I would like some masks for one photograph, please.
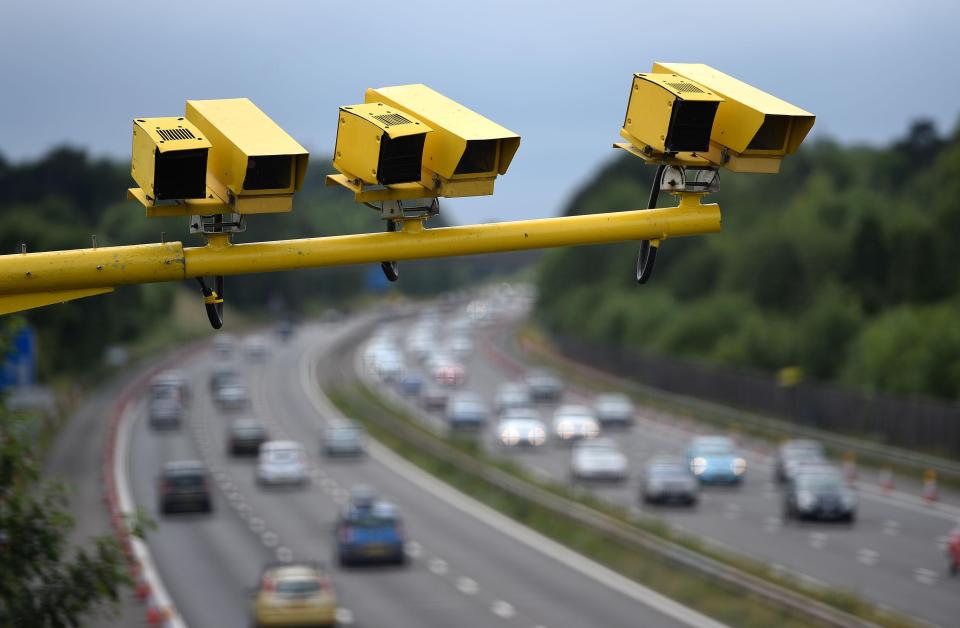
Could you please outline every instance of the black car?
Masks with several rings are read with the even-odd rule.
[[[268,431],[258,420],[250,418],[244,418],[233,421],[228,429],[227,438],[227,447],[229,455],[235,456],[250,455],[256,456],[259,451],[260,445],[270,439]]]
[[[563,396],[564,385],[560,378],[551,372],[545,369],[536,369],[527,375],[525,382],[531,399],[535,402],[550,402],[559,400]]]
[[[154,429],[175,429],[180,427],[183,416],[183,408],[179,398],[155,398],[150,401],[148,405],[148,418],[150,427]]]
[[[856,494],[845,485],[840,473],[801,473],[788,481],[787,488],[784,499],[784,519],[812,520],[839,520],[849,522],[855,521],[858,501]]]
[[[785,483],[796,473],[800,472],[803,467],[815,464],[826,464],[824,448],[818,441],[806,439],[794,439],[783,442],[778,448],[774,463],[774,480],[779,483]]]
[[[158,509],[161,514],[186,511],[197,511],[209,513],[213,511],[213,502],[210,488],[209,475],[203,463],[196,461],[177,461],[165,463],[157,480]]]

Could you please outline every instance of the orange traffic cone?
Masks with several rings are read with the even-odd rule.
[[[928,469],[924,472],[923,479],[923,497],[927,505],[931,505],[939,499],[936,475],[936,471],[933,469]]]
[[[856,481],[857,477],[856,458],[856,454],[853,452],[845,452],[843,455],[843,464],[842,464],[844,476],[848,484],[853,485]]]
[[[879,478],[879,482],[884,494],[890,494],[894,488],[894,481],[892,469],[887,468],[880,471]]]

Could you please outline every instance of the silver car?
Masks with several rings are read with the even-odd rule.
[[[563,382],[554,374],[550,371],[543,369],[537,369],[528,374],[525,381],[530,393],[531,398],[536,402],[543,401],[549,402],[558,400],[562,397],[564,388]]]
[[[328,457],[359,457],[365,453],[365,430],[360,426],[354,423],[346,421],[338,421],[331,424],[324,430],[321,449],[323,454]]]
[[[559,443],[571,443],[578,440],[596,438],[600,431],[600,426],[592,410],[586,406],[570,404],[559,407],[554,414],[552,426],[554,435]]]
[[[500,386],[497,391],[494,404],[495,411],[500,415],[510,410],[520,408],[528,408],[532,406],[532,401],[528,390],[525,385],[514,383],[507,383]]]
[[[646,463],[642,476],[641,483],[641,498],[646,503],[666,503],[670,502],[695,505],[698,500],[699,492],[699,483],[690,470],[683,458],[670,456],[655,456]]]
[[[617,482],[625,480],[628,475],[628,468],[627,459],[616,442],[608,438],[598,438],[590,440],[583,440],[574,444],[571,456],[571,481],[612,481]]]
[[[447,420],[451,429],[481,429],[485,424],[489,415],[489,409],[486,403],[476,395],[471,393],[459,393],[450,398],[447,405]]]
[[[304,485],[307,481],[306,455],[303,446],[294,441],[267,441],[260,446],[257,471],[256,475],[257,483],[261,485],[288,484]]]
[[[602,426],[606,427],[612,425],[616,425],[626,427],[633,424],[636,410],[633,403],[629,397],[623,394],[617,393],[607,393],[596,396],[593,406],[598,420]]]
[[[546,427],[533,409],[520,409],[509,410],[498,423],[496,430],[497,439],[500,444],[507,447],[540,447],[547,441]]]

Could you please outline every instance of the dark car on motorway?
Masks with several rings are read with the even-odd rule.
[[[525,380],[531,399],[536,402],[549,402],[559,400],[563,393],[564,385],[561,379],[550,371],[543,369],[537,369],[530,372],[527,376]]]
[[[421,374],[414,372],[406,372],[400,379],[398,383],[401,393],[407,396],[416,396],[420,394],[425,382],[424,378]]]
[[[223,386],[238,384],[242,382],[238,371],[231,367],[218,366],[212,372],[210,376],[209,383],[210,394],[215,395]]]
[[[267,429],[259,420],[251,418],[241,418],[233,421],[227,431],[227,449],[230,456],[256,456],[259,451],[260,445],[269,440],[269,434]]]
[[[339,564],[346,565],[361,563],[388,563],[404,565],[406,561],[405,546],[405,535],[398,511],[394,504],[377,498],[372,490],[365,486],[357,486],[351,493],[351,499],[348,505],[341,513],[336,524],[335,531],[336,554]]]
[[[184,511],[197,511],[209,513],[213,511],[213,501],[210,489],[209,475],[206,468],[202,462],[188,460],[165,463],[157,480],[158,511],[162,514]]]
[[[807,439],[793,439],[785,441],[779,445],[775,456],[774,467],[774,477],[777,482],[782,483],[787,482],[793,474],[803,467],[813,464],[826,464],[824,448],[820,442]]]
[[[361,426],[349,421],[335,421],[326,427],[323,433],[321,447],[321,453],[328,457],[361,457],[365,452],[365,443],[366,435],[365,431]]]
[[[174,398],[169,397],[151,399],[148,404],[148,418],[150,427],[154,429],[175,429],[180,427],[183,417],[183,407],[181,402],[178,397]]]
[[[855,521],[858,503],[856,493],[846,486],[840,473],[836,472],[810,472],[796,475],[788,482],[784,497],[784,518],[800,520],[839,520],[849,522]]]
[[[457,393],[450,398],[447,405],[446,416],[449,427],[453,430],[480,430],[486,423],[490,413],[489,407],[480,397],[472,393]]]
[[[423,387],[420,396],[420,403],[426,410],[435,411],[445,409],[449,398],[449,392],[445,389],[437,385],[432,384],[428,384]]]
[[[682,457],[661,455],[655,456],[649,460],[642,471],[640,497],[646,503],[662,504],[667,503],[680,503],[693,506],[697,503],[699,494],[699,483]]]

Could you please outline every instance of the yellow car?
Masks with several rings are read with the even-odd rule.
[[[317,626],[330,627],[335,625],[337,604],[336,596],[326,572],[316,564],[306,563],[285,563],[281,564],[271,564],[264,568],[257,591],[254,609],[254,625],[258,627],[281,626]]]

